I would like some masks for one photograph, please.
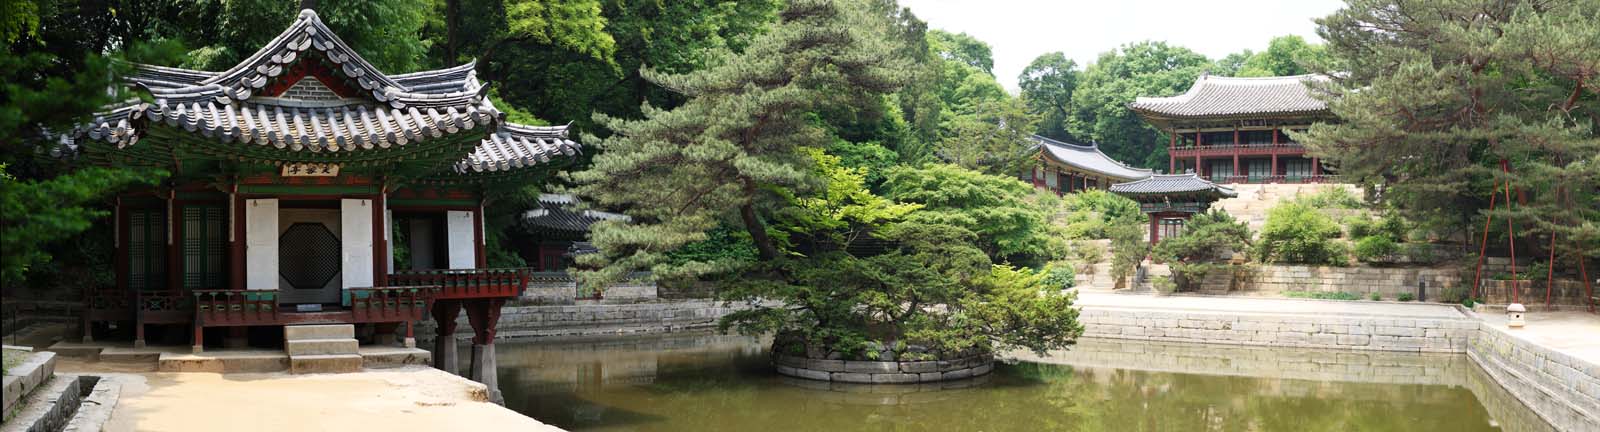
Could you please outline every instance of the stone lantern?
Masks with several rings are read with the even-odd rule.
[[[1513,328],[1522,328],[1525,324],[1525,317],[1524,317],[1526,310],[1525,306],[1519,303],[1513,303],[1507,306],[1507,326]]]

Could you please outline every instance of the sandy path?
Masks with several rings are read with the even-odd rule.
[[[453,375],[422,366],[345,374],[290,375],[281,373],[261,374],[172,373],[104,374],[123,384],[122,396],[105,430],[112,431],[348,431],[356,430],[417,431],[491,430],[552,431],[560,430],[495,404],[484,402],[481,386]]]

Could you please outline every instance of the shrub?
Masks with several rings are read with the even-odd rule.
[[[1362,205],[1361,199],[1343,187],[1332,187],[1308,196],[1300,197],[1293,201],[1317,209],[1359,209]]]
[[[1294,298],[1318,299],[1327,300],[1358,300],[1361,298],[1358,294],[1346,292],[1299,291],[1283,291],[1282,293],[1285,297]]]
[[[1415,300],[1414,294],[1410,293],[1402,293],[1397,296],[1397,301],[1407,302]]]
[[[1399,246],[1392,240],[1386,236],[1378,235],[1373,235],[1360,238],[1355,244],[1354,253],[1357,259],[1364,262],[1369,262],[1398,252]]]
[[[1152,284],[1159,293],[1163,295],[1169,295],[1177,291],[1177,286],[1170,276],[1158,276],[1152,279]]]
[[[1248,245],[1250,234],[1247,226],[1226,213],[1213,210],[1190,218],[1183,233],[1176,237],[1161,240],[1153,250],[1153,256],[1170,263],[1178,289],[1192,290],[1210,272],[1228,266],[1224,264],[1216,264],[1217,253],[1224,250],[1242,250]]]
[[[1297,202],[1286,202],[1269,210],[1267,220],[1261,231],[1255,250],[1256,258],[1262,262],[1342,265],[1347,264],[1348,247],[1337,239],[1342,231],[1330,218],[1310,206]]]
[[[1081,241],[1076,241],[1070,244],[1071,259],[1078,265],[1081,273],[1088,274],[1093,274],[1093,265],[1101,262],[1105,260],[1106,248],[1100,244]]]
[[[1106,239],[1111,238],[1110,230],[1117,225],[1139,223],[1144,219],[1137,203],[1130,199],[1101,190],[1089,190],[1065,195],[1059,201],[1058,207],[1051,217],[1052,224],[1058,227],[1065,237],[1075,239]]]
[[[1142,225],[1134,224],[1115,225],[1110,231],[1112,243],[1112,263],[1111,276],[1117,280],[1120,287],[1133,273],[1138,264],[1144,259],[1148,250],[1148,244],[1145,239],[1146,232]]]
[[[1381,300],[1381,295],[1377,292],[1374,292],[1370,293],[1368,298],[1373,301],[1377,301]]]
[[[1043,271],[1044,275],[1043,283],[1049,287],[1061,289],[1066,289],[1074,286],[1076,273],[1074,269],[1070,264],[1061,262],[1052,262],[1046,266]]]

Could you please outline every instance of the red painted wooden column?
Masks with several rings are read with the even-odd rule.
[[[388,242],[387,238],[389,234],[388,223],[386,211],[386,186],[380,185],[380,190],[373,200],[373,210],[372,221],[374,257],[373,273],[373,287],[388,287],[387,279],[390,262],[388,255]]]
[[[1159,233],[1159,216],[1154,213],[1149,214],[1150,220],[1150,244],[1153,246],[1158,243],[1160,238]]]
[[[1279,142],[1279,130],[1275,126],[1272,130],[1272,147],[1271,156],[1272,160],[1271,175],[1274,176],[1280,175],[1278,166]]]
[[[1240,168],[1239,151],[1239,147],[1241,144],[1240,131],[1238,125],[1236,124],[1234,129],[1233,140],[1234,145],[1232,150],[1233,156],[1233,175],[1238,176],[1243,175]]]
[[[1313,176],[1319,176],[1322,174],[1322,170],[1321,170],[1319,158],[1311,157],[1311,162],[1313,166]]]
[[[127,243],[129,236],[128,216],[122,204],[121,196],[117,196],[114,203],[116,233],[114,241],[115,249],[114,261],[116,266],[115,273],[117,291],[118,295],[130,293],[128,277],[129,268]]]

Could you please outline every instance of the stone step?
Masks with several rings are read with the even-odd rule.
[[[360,354],[363,358],[363,366],[367,368],[376,368],[399,367],[409,365],[426,365],[430,364],[432,356],[429,351],[417,348],[389,347],[370,347],[360,349]]]
[[[347,339],[313,339],[289,340],[285,342],[285,352],[291,356],[304,355],[333,355],[358,354],[358,341],[352,338]]]
[[[286,326],[284,329],[285,340],[324,339],[347,339],[355,337],[354,324],[331,324],[329,325],[302,325]]]
[[[358,354],[331,354],[327,355],[290,355],[290,372],[294,374],[317,373],[341,373],[358,372],[362,370],[364,358]]]

